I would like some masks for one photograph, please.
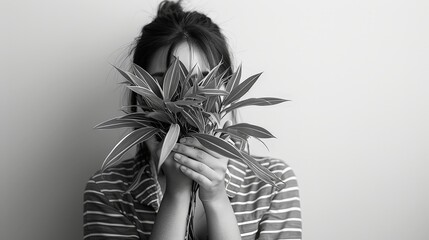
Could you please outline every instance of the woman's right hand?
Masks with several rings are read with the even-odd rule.
[[[179,168],[180,164],[173,160],[174,151],[172,151],[167,157],[161,168],[165,176],[166,181],[166,185],[165,194],[171,194],[174,196],[185,194],[189,196],[191,191],[192,185],[192,181],[189,177],[185,176]],[[155,162],[156,166],[158,166],[162,145],[163,142],[159,142],[154,136],[146,142],[150,151],[151,151],[151,156],[153,156],[151,160]]]

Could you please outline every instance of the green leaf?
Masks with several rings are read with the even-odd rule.
[[[240,84],[231,90],[230,94],[224,99],[223,104],[225,106],[235,101],[240,99],[253,85],[262,73],[258,73],[250,77]]]
[[[187,123],[191,124],[190,125],[195,127],[199,129],[199,131],[203,131],[200,129],[199,128],[199,123],[197,121],[195,116],[191,115],[190,110],[187,110],[185,109],[181,112]]]
[[[164,109],[164,103],[162,99],[161,99],[157,96],[150,90],[148,88],[136,86],[128,86],[129,89],[135,92],[145,98],[148,102],[152,104],[155,109],[159,109],[160,110]]]
[[[237,85],[238,87],[239,82],[241,78],[242,66],[242,64],[240,64],[238,68],[231,76],[227,83],[226,87],[226,91],[231,92]]]
[[[168,123],[173,123],[174,121],[169,114],[163,111],[155,111],[153,112],[147,113],[146,116],[150,118],[154,119],[161,122]]]
[[[265,106],[278,104],[289,100],[282,99],[278,98],[266,97],[264,98],[251,98],[234,103],[230,105],[230,107],[221,110],[221,112],[227,113],[235,109],[247,106],[255,105],[260,106]]]
[[[255,174],[258,178],[267,183],[270,184],[278,189],[282,189],[285,185],[285,184],[282,179],[273,173],[268,169],[261,165],[251,156],[243,151],[241,151],[241,153],[244,158],[243,160]],[[281,186],[277,185],[281,184]]]
[[[181,74],[180,70],[179,61],[177,58],[174,61],[167,70],[167,71],[164,77],[163,87],[164,95],[164,100],[171,100],[171,99],[175,92],[180,81]]]
[[[173,102],[174,104],[179,105],[193,106],[197,106],[202,103],[205,99],[200,99],[198,100],[180,100]]]
[[[132,128],[143,127],[147,126],[147,124],[144,124],[137,121],[131,120],[127,120],[115,118],[108,120],[103,122],[99,124],[94,127],[96,129],[112,129],[119,128],[128,127]]]
[[[196,138],[203,146],[210,150],[229,158],[240,159],[249,166],[249,167],[261,180],[270,184],[278,188],[277,184],[280,182],[284,184],[280,178],[270,171],[261,165],[252,157],[246,153],[242,151],[238,151],[235,147],[231,145],[224,140],[210,135],[198,133],[197,132],[189,135]]]
[[[232,138],[242,141],[247,141],[248,136],[235,131],[230,131],[222,129],[216,129],[213,131],[223,133],[231,137]]]
[[[136,75],[140,77],[141,79],[145,80],[150,89],[160,98],[163,98],[163,94],[162,89],[157,80],[154,78],[146,71],[138,65],[137,64],[133,64],[133,68]]]
[[[204,132],[205,126],[205,124],[204,119],[201,113],[198,109],[199,108],[195,108],[188,106],[184,106],[184,111],[182,111],[183,115],[187,121],[188,122],[192,125],[197,127],[199,131],[200,132]]]
[[[126,72],[113,65],[112,65],[124,78],[128,80],[128,83],[134,85],[134,83],[132,79],[130,78]]]
[[[153,110],[153,107],[149,107],[146,103],[145,105],[136,104],[134,105],[125,105],[121,106],[121,109],[130,109],[134,107],[135,108],[139,108],[144,111],[149,111]]]
[[[254,137],[254,139],[255,139],[262,143],[267,150],[269,151],[269,148],[268,147],[263,140],[257,137]]]
[[[140,112],[136,113],[128,113],[128,114],[121,117],[119,118],[125,120],[135,121],[144,125],[149,126],[155,126],[158,122],[158,120],[154,120],[154,119],[147,116],[148,113],[143,113]]]
[[[147,117],[147,113],[145,112],[136,112],[134,113],[130,113],[126,115],[120,117],[120,119],[135,120],[142,121],[146,121],[150,119]]]
[[[210,84],[210,83],[214,81],[215,77],[217,74],[218,70],[222,63],[223,62],[219,62],[214,68],[210,70],[208,74],[200,81],[202,82],[201,86],[203,86],[203,87]],[[215,86],[215,84],[212,85]]]
[[[120,69],[115,66],[114,66],[116,70],[120,72],[122,76],[123,76],[133,85],[139,86],[142,87],[149,88],[147,82],[141,79],[135,75],[126,71],[124,71]]]
[[[169,130],[166,135],[161,149],[160,157],[158,167],[158,171],[159,171],[162,165],[172,150],[175,144],[176,144],[180,134],[180,128],[178,124],[171,124]]]
[[[228,95],[228,92],[224,90],[218,89],[209,89],[199,88],[197,94],[210,95],[218,96],[223,95]]]
[[[211,95],[207,96],[208,99],[207,100],[204,104],[204,110],[207,112],[217,112],[216,109],[214,109],[215,104],[217,100],[218,97],[219,99],[219,96],[215,95],[213,95],[209,96]]]
[[[232,125],[227,127],[226,129],[233,129],[245,134],[251,136],[259,138],[276,138],[270,132],[263,128],[258,126],[246,123],[240,123],[238,124]]]
[[[198,108],[193,108],[198,120],[199,126],[201,132],[205,132],[206,128],[206,119],[203,117],[202,110]]]
[[[179,63],[180,69],[182,73],[182,75],[187,76],[190,74],[188,73],[192,73],[194,67],[196,66],[195,64],[193,68],[192,66],[192,68],[190,72],[188,71],[186,66],[179,60]],[[177,58],[174,55],[172,56],[175,58]]]
[[[217,125],[215,126],[219,126],[220,124],[221,119],[218,113],[210,112],[205,112],[202,114],[206,116],[204,117],[206,117],[211,121]]]
[[[151,127],[144,127],[133,131],[120,140],[107,156],[103,163],[102,168],[104,170],[108,167],[119,161],[120,159],[130,148],[139,143],[146,141],[159,131],[158,129]]]
[[[238,150],[233,146],[224,140],[214,136],[202,133],[193,133],[189,136],[195,137],[203,146],[212,151],[229,158],[238,159],[243,159],[243,157],[239,150]]]
[[[167,108],[172,112],[175,113],[182,112],[183,110],[184,109],[180,107],[175,103],[177,102],[167,102],[165,103]]]
[[[185,94],[191,87],[191,81],[192,81],[191,77],[193,76],[193,72],[195,68],[197,65],[195,64],[189,72],[187,71],[185,66],[184,66],[182,62],[180,62],[181,64],[181,69],[182,71],[184,67],[184,71],[181,72],[186,73],[181,86],[182,86],[181,92],[181,96],[185,96]]]

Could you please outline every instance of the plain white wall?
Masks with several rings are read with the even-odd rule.
[[[278,139],[267,141],[271,155],[285,159],[295,169],[301,190],[304,232],[304,239],[398,239],[429,239],[429,178],[427,173],[429,156],[429,82],[429,2],[413,0],[241,1],[204,1],[186,1],[185,6],[208,13],[223,29],[229,40],[237,63],[243,62],[245,77],[264,70],[262,77],[248,96],[273,96],[294,100],[277,106],[244,109],[244,121],[264,126],[276,135]],[[124,134],[121,130],[93,131],[93,125],[119,114],[123,90],[109,63],[120,64],[129,44],[154,14],[158,0],[131,1],[93,0],[56,1],[52,0],[28,1],[3,1],[0,8],[1,125],[0,200],[0,239],[82,239],[82,192],[88,178],[99,167],[107,153]],[[267,153],[256,143],[254,149],[258,152]]]

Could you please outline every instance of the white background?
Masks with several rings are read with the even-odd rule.
[[[223,28],[233,50],[236,64],[243,62],[245,76],[265,71],[248,97],[274,96],[293,100],[274,107],[249,107],[242,112],[244,121],[266,127],[278,138],[267,142],[270,149],[268,153],[256,143],[254,148],[259,152],[282,158],[292,166],[299,180],[302,202],[304,239],[374,239],[429,239],[429,177],[428,173],[429,147],[429,2],[425,0],[386,0],[214,1],[186,1],[185,8],[200,10],[208,14]],[[110,63],[120,65],[127,54],[128,46],[139,33],[141,27],[153,17],[158,1],[148,0],[133,1],[93,0],[56,1],[52,0],[26,1],[2,0],[0,10],[0,66],[1,70],[0,105],[1,118],[0,131],[0,239],[82,239],[82,193],[87,179],[96,171],[111,148],[125,133],[121,130],[92,130],[93,125],[119,114],[124,91]]]

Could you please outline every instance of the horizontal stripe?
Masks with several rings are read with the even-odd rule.
[[[264,234],[273,233],[288,232],[301,232],[303,231],[299,228],[288,228],[286,229],[275,230],[269,231],[262,231],[259,233]]]
[[[140,238],[136,235],[128,235],[116,234],[100,233],[92,233],[94,234],[89,234],[84,236],[84,239],[90,237],[98,236],[107,237],[114,237],[131,238]]]
[[[281,213],[293,211],[301,211],[301,209],[297,207],[292,207],[290,208],[284,209],[274,210],[272,209],[268,212],[273,213]]]
[[[257,211],[264,210],[269,208],[269,206],[263,206],[265,207],[260,207],[250,211],[236,212],[235,211],[235,215],[239,215],[253,213]]]
[[[100,189],[100,191],[104,193],[105,192],[118,192],[122,193],[124,191],[120,189]]]
[[[152,185],[152,186],[148,188],[144,191],[142,192],[138,195],[137,196],[138,198],[142,196],[144,194],[150,189],[152,188],[156,188],[157,187],[156,185]],[[144,201],[148,199],[150,197],[156,194],[158,192],[152,192],[152,193],[148,195],[144,198],[143,199],[142,201]]]
[[[91,200],[87,200],[83,202],[85,206],[85,204],[91,204],[89,203],[93,204],[106,205],[105,203],[97,201]]]
[[[153,207],[162,201],[158,197],[159,185],[144,170],[150,166],[144,162],[124,161],[124,164],[120,163],[105,170],[102,177],[99,171],[88,181],[84,193],[84,238],[123,238],[135,239],[146,238],[151,235],[151,230],[155,222],[157,210]],[[301,213],[299,191],[297,184],[297,179],[292,170],[287,164],[280,160],[265,158],[256,158],[260,164],[282,178],[286,185],[282,190],[278,191],[269,184],[263,182],[242,162],[231,159],[228,165],[228,173],[230,178],[225,179],[226,190],[229,195],[242,239],[252,239],[263,234],[263,239],[301,239]],[[135,192],[126,192],[140,170],[143,174],[141,180],[135,188]]]
[[[275,220],[265,220],[260,223],[260,224],[273,223],[282,223],[292,221],[297,221],[301,222],[302,220],[299,218],[285,218],[287,219]]]
[[[104,194],[100,192],[92,190],[86,190],[85,189],[84,194],[93,193],[104,196]]]
[[[86,223],[82,226],[84,227],[90,225],[101,225],[108,226],[123,227],[135,227],[134,225],[118,224],[111,223],[101,222],[89,222],[91,223]]]
[[[234,171],[231,172],[235,172],[235,171],[244,175],[245,173],[246,175],[245,171],[242,170],[233,165],[230,165],[229,169],[233,169]]]
[[[134,203],[126,201],[122,199],[112,199],[108,201],[113,202],[118,202],[132,206],[134,206]]]
[[[241,236],[242,237],[253,235],[257,233],[257,230],[254,231],[246,233],[242,233]]]
[[[240,186],[236,184],[231,181],[225,180],[227,186],[228,184],[234,186],[238,188],[240,188]]]
[[[293,198],[280,199],[276,200],[272,200],[272,203],[280,203],[294,201],[298,201],[299,203],[300,199],[299,197],[291,197]]]
[[[271,194],[269,195],[264,195],[257,198],[256,199],[244,202],[235,202],[231,203],[232,206],[236,205],[240,205],[251,204],[256,202],[262,199],[266,199],[271,197],[273,195]]]
[[[242,222],[238,222],[238,224],[239,226],[244,225],[250,224],[257,223],[260,221],[260,218],[256,219],[250,221]]]
[[[239,165],[243,167],[247,167],[248,166],[240,161],[238,161],[234,159],[230,159],[228,160],[234,163],[234,164]]]
[[[95,214],[107,216],[112,217],[121,217],[125,216],[122,214],[118,214],[108,213],[97,211],[85,211],[83,214],[84,216],[88,214]]]
[[[110,181],[106,180],[101,180],[97,181],[96,182],[94,181],[92,182],[99,184],[105,184],[103,183],[108,184],[123,184],[125,183],[121,180]]]
[[[135,176],[131,175],[126,175],[116,172],[107,172],[109,173],[103,172],[105,173],[100,173],[93,176],[93,178],[101,177],[107,175],[116,175],[127,178],[132,178]]]
[[[237,193],[237,195],[246,196],[247,196],[258,193],[268,187],[271,187],[271,185],[265,185],[263,186],[257,190],[247,191],[249,192],[243,192]]]

